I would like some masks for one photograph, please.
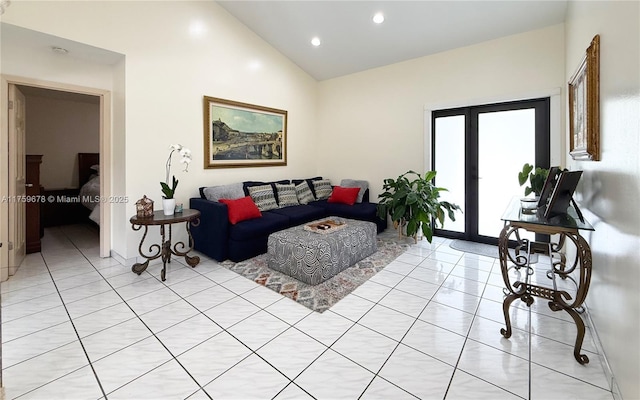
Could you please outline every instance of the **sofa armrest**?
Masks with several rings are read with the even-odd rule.
[[[194,249],[218,261],[223,261],[227,259],[229,230],[228,210],[225,204],[220,203],[198,198],[190,198],[190,208],[198,210],[201,213],[199,225],[191,227],[191,231],[194,241]]]

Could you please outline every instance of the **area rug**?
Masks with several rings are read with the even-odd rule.
[[[480,255],[488,257],[497,258],[499,257],[498,248],[497,246],[486,244],[456,239],[450,243],[450,247],[456,250]],[[532,254],[530,258],[530,264],[537,263],[538,259],[538,254]],[[515,257],[513,248],[508,251]]]
[[[378,249],[375,253],[320,284],[316,285],[310,285],[267,267],[267,255],[263,254],[241,262],[235,263],[228,260],[220,264],[242,276],[268,288],[314,311],[321,313],[328,309],[384,268],[388,264],[408,249],[414,239],[398,238],[394,231],[389,234],[385,232],[377,236],[377,245]]]

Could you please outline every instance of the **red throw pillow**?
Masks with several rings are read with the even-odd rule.
[[[219,199],[219,202],[227,205],[228,209],[228,216],[230,224],[236,224],[241,221],[262,217],[262,215],[258,208],[250,196],[247,196],[242,198],[233,200],[229,199]]]
[[[346,187],[334,186],[332,193],[328,200],[329,203],[341,203],[349,205],[353,205],[356,201],[360,188],[358,187]]]

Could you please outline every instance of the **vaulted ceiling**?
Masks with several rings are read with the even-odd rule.
[[[567,4],[564,0],[531,1],[525,0],[500,1],[476,1],[217,1],[222,7],[317,80],[324,80],[498,38],[558,24],[564,21]],[[385,20],[378,25],[371,20],[376,13],[383,13]],[[321,44],[317,47],[310,44],[313,37],[320,39]]]

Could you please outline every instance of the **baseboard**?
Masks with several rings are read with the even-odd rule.
[[[127,266],[131,266],[136,263],[142,263],[148,260],[141,256],[130,258],[126,258],[121,255],[112,249],[110,252],[110,256],[116,260],[121,264]],[[158,258],[149,262],[149,265],[154,265],[158,264],[162,262],[160,256]]]
[[[129,265],[130,264],[129,260],[128,260],[120,255],[120,254],[113,250],[110,250],[110,257],[115,259],[116,260],[121,264],[125,265]]]
[[[597,331],[593,320],[589,311],[586,303],[584,303],[585,313],[582,315],[586,315],[588,320],[588,324],[591,328],[591,332],[598,355],[604,370],[605,375],[609,384],[609,387],[612,393],[615,400],[623,400],[620,390],[610,365],[608,361],[603,347]]]

